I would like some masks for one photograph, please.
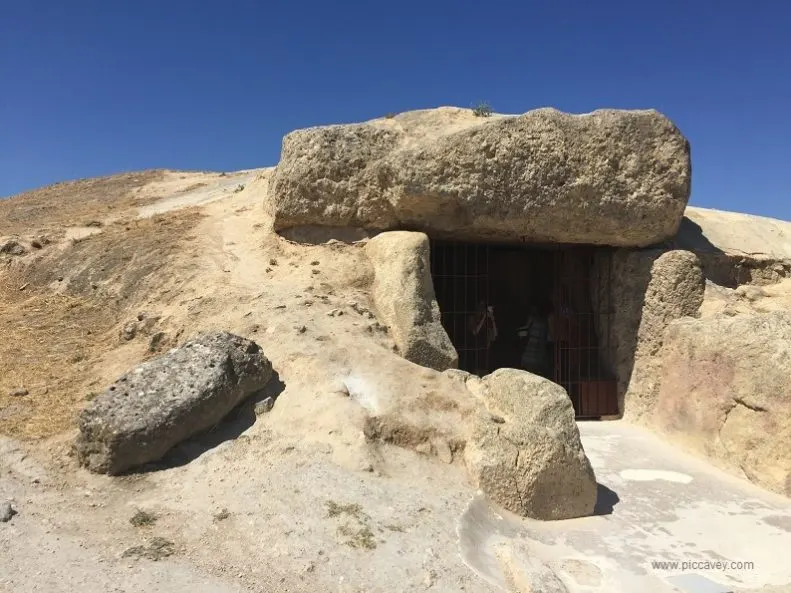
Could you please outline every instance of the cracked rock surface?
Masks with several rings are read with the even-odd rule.
[[[563,388],[539,376],[513,369],[499,369],[472,387],[483,400],[487,411],[479,414],[474,422],[472,435],[465,448],[465,462],[470,477],[494,502],[515,513],[535,519],[548,520],[568,519],[592,514],[596,502],[597,486],[595,475],[582,445],[571,402]]]
[[[675,435],[728,468],[742,473],[752,481],[781,494],[791,495],[791,354],[791,312],[771,312],[675,321],[668,329],[662,354],[662,374],[656,421],[662,430]]]

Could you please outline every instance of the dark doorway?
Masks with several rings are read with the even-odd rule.
[[[459,354],[459,368],[477,375],[487,374],[498,368],[521,368],[544,376],[563,386],[569,394],[578,418],[594,418],[618,414],[616,383],[607,363],[610,301],[598,289],[596,302],[591,298],[593,258],[593,250],[588,248],[549,248],[431,241],[431,271],[443,325]],[[608,278],[597,278],[596,286],[609,286]]]

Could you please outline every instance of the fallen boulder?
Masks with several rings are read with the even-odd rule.
[[[676,321],[668,327],[664,340],[658,404],[653,419],[663,432],[730,468],[741,472],[752,481],[781,494],[791,497],[791,361],[791,311],[779,311]]]
[[[411,229],[467,241],[521,241],[629,246],[648,246],[675,236],[690,194],[691,165],[689,144],[673,123],[657,111],[600,110],[578,116],[547,108],[516,116],[477,117],[468,109],[444,108],[409,112],[359,124],[316,127],[292,132],[283,139],[280,161],[272,178],[268,206],[276,231],[311,226],[363,228],[373,230]]]
[[[568,519],[592,514],[596,503],[597,485],[594,472],[583,448],[571,401],[563,388],[541,377],[516,369],[499,369],[481,380],[475,389],[486,407],[475,418],[471,436],[465,447],[465,464],[472,481],[494,502],[519,515],[542,520]]]
[[[429,238],[423,233],[401,231],[383,233],[370,240],[366,247],[366,252],[373,265],[375,275],[372,290],[372,297],[378,316],[389,328],[400,354],[411,362],[440,371],[456,367],[458,363],[458,355],[441,322],[440,310],[434,294],[429,258]]]
[[[214,425],[243,400],[266,385],[272,376],[272,365],[254,342],[226,332],[202,334],[162,356],[143,363],[121,377],[88,405],[79,418],[79,435],[74,446],[80,463],[93,472],[118,474],[136,466],[160,459],[175,445],[189,437]]]

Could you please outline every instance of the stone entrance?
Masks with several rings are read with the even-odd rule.
[[[609,364],[611,347],[609,318],[612,307],[608,266],[597,262],[609,262],[610,258],[596,257],[603,250],[584,247],[553,247],[438,241],[431,241],[431,274],[442,323],[459,356],[459,368],[482,377],[499,368],[520,368],[544,376],[563,386],[572,400],[577,418],[596,418],[618,414],[617,380]]]

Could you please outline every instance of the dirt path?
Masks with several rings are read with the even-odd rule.
[[[257,171],[240,171],[203,182],[194,183],[200,187],[180,192],[140,208],[139,216],[143,218],[165,213],[180,208],[203,205],[229,197],[235,193],[241,193],[247,185],[255,179]]]

